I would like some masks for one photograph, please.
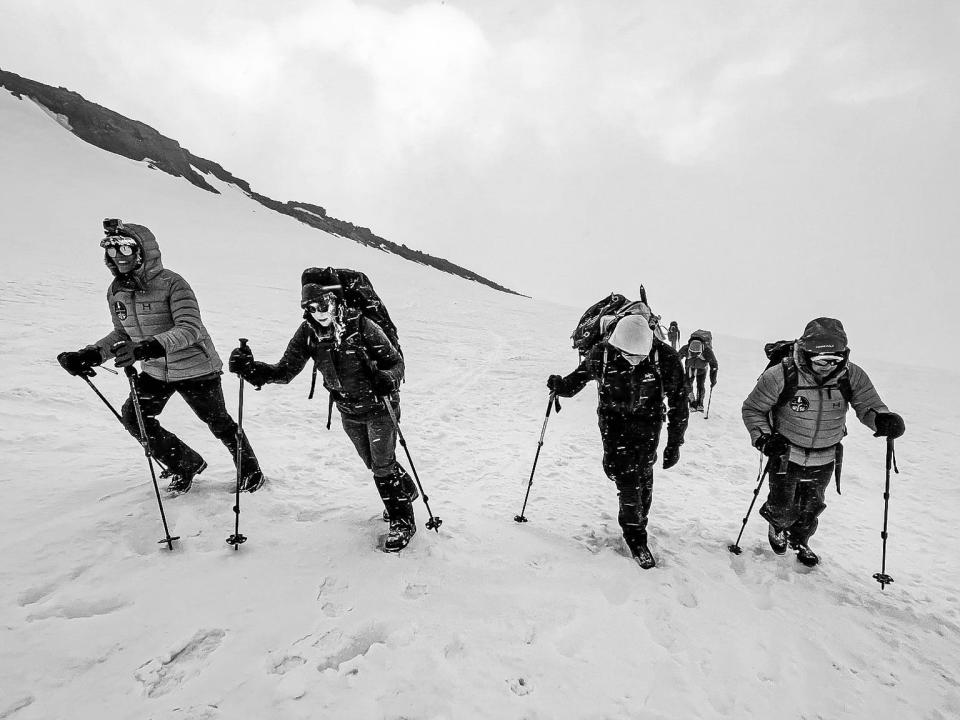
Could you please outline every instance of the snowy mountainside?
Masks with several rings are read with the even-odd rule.
[[[299,201],[278,201],[254,190],[246,180],[237,177],[217,163],[195,155],[148,125],[121,115],[62,87],[57,88],[25,78],[0,68],[0,85],[16,97],[32,100],[61,126],[92,145],[133,160],[146,162],[151,169],[158,169],[173,176],[184,179],[199,189],[215,193],[221,192],[223,184],[242,191],[253,201],[274,212],[288,216],[319,230],[370,247],[512,294],[516,292],[455,263],[393,242],[377,235],[369,229],[328,215],[326,209],[312,203]]]
[[[721,366],[709,420],[693,416],[678,467],[656,473],[650,532],[659,567],[643,573],[625,556],[616,522],[616,491],[602,473],[592,385],[551,418],[523,526],[512,521],[520,508],[544,416],[547,374],[574,369],[568,337],[579,311],[514,297],[330,237],[250,204],[242,192],[203,193],[134,161],[104,153],[61,130],[31,103],[0,95],[4,275],[0,303],[0,528],[0,718],[502,718],[950,718],[960,715],[960,602],[957,585],[956,377],[900,365],[863,363],[889,405],[904,415],[909,431],[897,444],[901,474],[893,479],[888,570],[897,581],[882,593],[871,575],[879,570],[884,444],[854,422],[848,437],[842,497],[831,490],[814,545],[824,562],[812,571],[772,554],[755,510],[736,557],[728,552],[752,496],[758,465],[739,419],[739,406],[763,365],[761,344],[720,336],[715,342]],[[299,321],[299,273],[310,264],[355,267],[368,273],[399,326],[409,371],[403,390],[403,428],[434,512],[444,520],[439,533],[426,531],[423,503],[415,504],[420,529],[408,549],[393,557],[376,549],[384,529],[376,490],[337,421],[327,432],[325,394],[307,402],[309,376],[245,395],[244,425],[271,481],[259,492],[242,498],[241,530],[250,540],[235,553],[223,541],[233,531],[231,459],[177,397],[160,417],[211,462],[189,494],[164,502],[173,532],[183,538],[172,554],[156,543],[162,532],[143,453],[82,381],[65,375],[54,356],[97,339],[111,328],[104,295],[109,279],[97,242],[107,215],[147,224],[157,234],[165,264],[189,279],[221,356],[245,335],[258,358],[275,362]],[[124,401],[125,380],[101,371],[94,381],[116,405]],[[237,378],[223,376],[229,407],[236,411]]]

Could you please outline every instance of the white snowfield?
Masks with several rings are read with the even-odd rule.
[[[728,552],[752,497],[759,463],[740,421],[740,405],[764,364],[761,342],[716,335],[720,372],[709,419],[693,415],[677,468],[656,471],[650,534],[658,568],[644,572],[626,555],[617,523],[616,489],[602,473],[593,384],[551,417],[523,525],[517,522],[545,412],[547,375],[570,372],[578,360],[567,339],[580,311],[506,295],[322,233],[262,208],[231,187],[219,196],[84,143],[50,120],[36,105],[0,92],[4,278],[0,299],[0,718],[253,719],[318,718],[658,718],[960,718],[960,600],[957,375],[859,359],[887,403],[906,419],[907,433],[896,445],[901,473],[892,480],[887,570],[896,581],[883,592],[871,576],[880,569],[885,445],[851,416],[841,497],[831,488],[813,547],[823,559],[812,571],[768,549],[765,524],[753,509],[738,557]],[[164,503],[172,532],[181,537],[172,553],[157,543],[163,533],[144,453],[85,384],[61,371],[54,356],[96,340],[111,328],[104,295],[110,279],[97,244],[107,216],[145,224],[157,234],[165,264],[191,282],[223,360],[243,335],[259,359],[276,362],[300,320],[298,275],[308,265],[358,268],[368,273],[399,327],[407,362],[402,425],[434,513],[444,520],[438,534],[425,529],[424,503],[416,502],[419,531],[405,551],[391,556],[377,549],[385,527],[377,491],[335,418],[327,432],[325,392],[308,402],[309,368],[292,384],[245,391],[244,425],[270,481],[259,492],[242,496],[241,530],[249,539],[236,553],[224,540],[233,530],[233,468],[227,452],[175,396],[161,419],[210,462],[189,493]],[[94,381],[118,408],[128,391],[125,378],[100,371]],[[224,374],[228,406],[236,412],[238,380]],[[693,329],[698,319],[680,317],[681,328]]]

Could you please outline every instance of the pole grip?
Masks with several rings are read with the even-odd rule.
[[[124,368],[124,372],[127,377],[133,378],[137,376],[137,372],[135,368],[131,365]]]
[[[239,337],[240,346],[245,349],[247,348],[248,338],[245,338],[241,337],[240,339]]]

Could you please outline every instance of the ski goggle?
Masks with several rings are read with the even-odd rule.
[[[115,259],[118,255],[126,257],[132,256],[136,251],[138,246],[135,240],[131,238],[123,236],[109,236],[100,242],[100,246],[105,249],[108,256]]]
[[[811,364],[822,367],[835,366],[841,363],[845,358],[841,355],[826,353],[814,354],[809,356],[809,360]]]

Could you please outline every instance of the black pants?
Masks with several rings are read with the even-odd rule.
[[[702,405],[705,393],[705,382],[707,374],[706,368],[692,368],[689,372],[689,391],[691,398],[691,405]],[[696,385],[696,389],[694,394],[694,380]]]
[[[196,415],[227,448],[236,463],[237,439],[237,425],[227,411],[222,390],[220,375],[173,382],[163,382],[141,372],[137,381],[139,401],[152,452],[155,457],[174,472],[196,469],[204,459],[175,435],[161,426],[156,417],[163,409],[174,392],[178,392]],[[245,435],[241,444],[242,470],[244,478],[260,470],[258,461]],[[125,428],[139,441],[140,433],[132,399],[128,398],[124,404],[121,412]]]
[[[805,467],[797,464],[780,461],[777,468],[771,468],[768,498],[760,509],[759,513],[779,530],[787,530],[792,541],[805,544],[816,531],[818,524],[818,517],[825,509],[825,491],[830,482],[834,466],[833,462],[821,466]]]
[[[616,484],[619,495],[619,513],[618,520],[628,544],[635,542],[646,543],[648,516],[652,501],[653,466],[657,459],[657,448],[663,420],[656,418],[599,414],[599,426],[604,448],[603,465],[606,476]]]

